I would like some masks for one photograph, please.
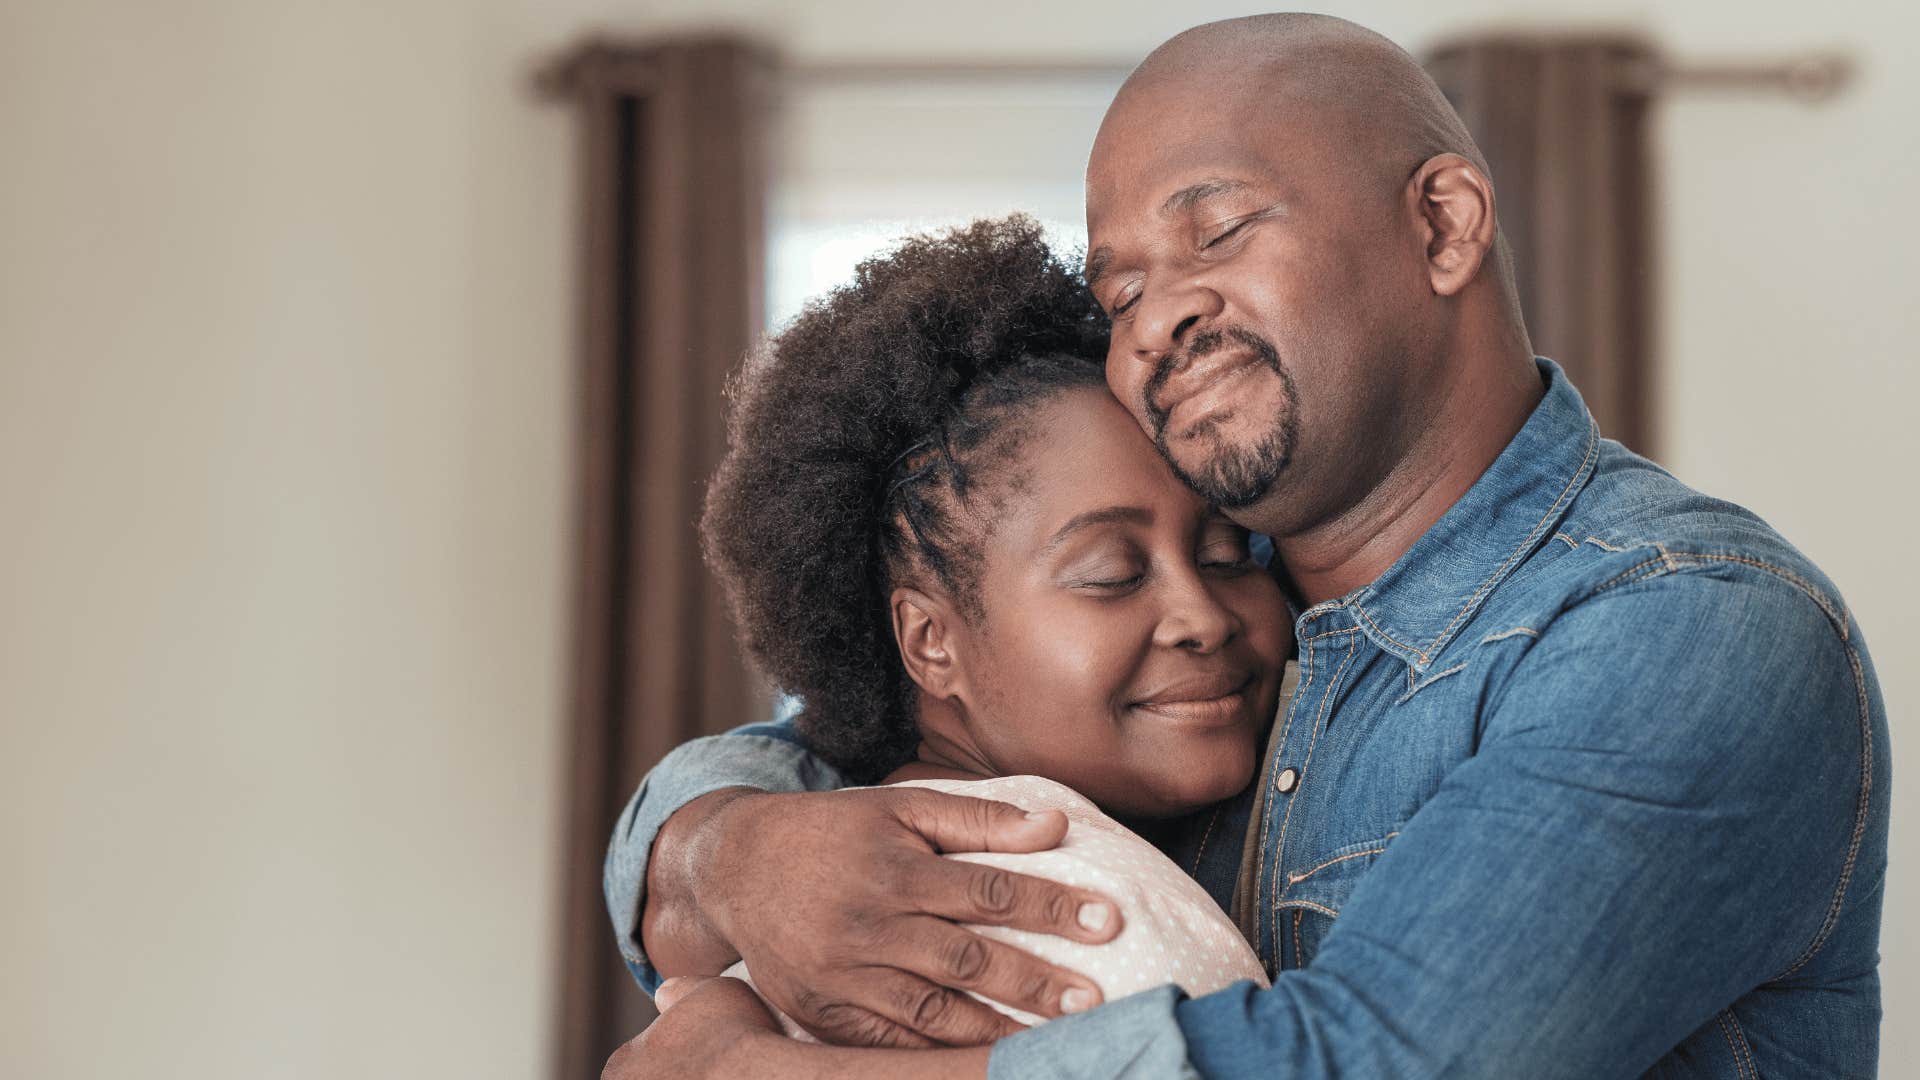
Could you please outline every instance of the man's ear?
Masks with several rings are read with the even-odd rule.
[[[934,699],[945,699],[960,693],[963,679],[963,667],[957,654],[962,647],[958,616],[948,599],[904,586],[892,591],[890,603],[894,634],[904,666],[910,678]]]
[[[1458,154],[1443,153],[1426,160],[1409,181],[1409,195],[1417,201],[1417,212],[1423,227],[1429,279],[1433,291],[1439,296],[1454,296],[1472,282],[1493,251],[1497,233],[1494,193],[1490,180],[1472,163]]]

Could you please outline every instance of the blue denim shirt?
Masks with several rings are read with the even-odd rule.
[[[1683,1077],[1874,1076],[1881,1010],[1877,951],[1888,832],[1889,754],[1883,703],[1859,627],[1822,573],[1749,511],[1701,495],[1599,433],[1578,394],[1554,364],[1539,362],[1548,392],[1518,436],[1462,499],[1375,583],[1297,614],[1298,686],[1278,718],[1263,787],[1227,804],[1234,834],[1257,828],[1257,947],[1274,980],[1270,991],[1244,983],[1196,1000],[1165,987],[1038,1027],[996,1045],[990,1077]],[[646,855],[662,820],[693,797],[730,784],[796,791],[841,785],[783,722],[687,744],[650,774],[618,825],[607,863],[606,890],[624,956],[646,986],[657,982],[639,949],[638,918]],[[1236,858],[1183,859],[1219,899],[1231,894]],[[1208,847],[1240,850],[1216,831]]]

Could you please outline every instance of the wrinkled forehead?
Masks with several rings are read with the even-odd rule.
[[[1138,149],[1124,148],[1103,158],[1097,151],[1089,165],[1086,193],[1087,226],[1090,237],[1115,228],[1128,228],[1187,209],[1194,203],[1190,193],[1200,191],[1212,195],[1248,188],[1266,190],[1280,186],[1284,172],[1243,139],[1185,140],[1174,143],[1149,144]]]
[[[1312,118],[1280,101],[1261,109],[1170,96],[1156,99],[1118,99],[1107,115],[1090,154],[1086,176],[1087,226],[1091,234],[1165,212],[1170,198],[1201,183],[1214,180],[1236,182],[1268,190],[1302,185],[1318,167],[1321,155]]]

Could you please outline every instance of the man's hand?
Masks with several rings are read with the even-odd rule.
[[[685,977],[666,981],[654,999],[663,1014],[647,1030],[616,1050],[603,1069],[602,1080],[651,1080],[656,1077],[686,1080],[750,1075],[739,1068],[745,1058],[753,1056],[755,1039],[787,1042],[776,1021],[751,989],[737,979]]]
[[[735,1080],[741,1076],[767,1080],[891,1080],[910,1075],[922,1080],[979,1080],[986,1075],[987,1048],[924,1051],[856,1050],[805,1044],[786,1038],[757,996],[739,979],[684,977],[665,982],[655,999],[663,1014],[646,1031],[617,1050],[603,1069],[602,1080]]]
[[[762,994],[823,1041],[866,1046],[975,1046],[1019,1030],[1019,1025],[965,995],[966,990],[1048,1018],[1090,1007],[1101,999],[1093,981],[955,925],[969,923],[1025,929],[1095,943],[1110,940],[1121,928],[1117,908],[1098,893],[939,856],[941,852],[1036,851],[1053,847],[1065,836],[1066,818],[1055,811],[1030,816],[1006,804],[911,788],[880,788],[828,793],[766,794],[738,789],[705,797],[680,811],[694,818],[670,843],[676,820],[663,830],[650,864],[644,944],[664,972],[662,939],[698,925],[690,936],[721,940],[746,961]]]

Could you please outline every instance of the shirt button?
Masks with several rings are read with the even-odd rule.
[[[1288,767],[1276,774],[1274,783],[1277,791],[1282,794],[1289,794],[1298,786],[1299,772],[1292,767]]]

